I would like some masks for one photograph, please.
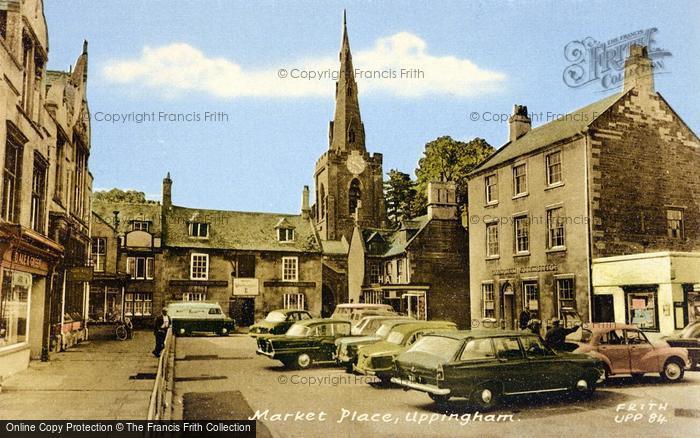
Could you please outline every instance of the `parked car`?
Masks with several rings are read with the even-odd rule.
[[[670,336],[661,338],[672,347],[676,347],[685,348],[688,352],[692,370],[700,370],[700,321],[696,321],[689,324],[682,330]]]
[[[178,336],[187,336],[195,332],[211,332],[222,336],[226,336],[235,330],[235,324],[234,320],[225,315],[219,303],[215,302],[191,301],[184,301],[182,302],[173,302],[167,305],[167,313],[171,321],[173,333]]]
[[[281,361],[285,367],[305,369],[316,363],[335,363],[335,342],[337,338],[350,335],[351,327],[351,322],[346,320],[326,319],[308,319],[297,322],[290,327],[284,335],[261,335],[257,340],[257,354],[266,356],[272,359]]]
[[[337,348],[336,359],[338,364],[345,367],[348,372],[353,372],[353,366],[357,364],[357,351],[361,346],[375,343],[386,338],[394,327],[401,324],[407,324],[417,321],[409,316],[396,316],[386,317],[387,316],[378,317],[374,316],[366,318],[381,318],[381,324],[377,330],[372,334],[364,336],[356,336],[344,337],[337,339],[335,343]]]
[[[634,325],[622,324],[601,323],[582,330],[582,336],[575,353],[584,353],[602,360],[605,364],[606,376],[630,374],[634,377],[640,377],[647,373],[659,373],[665,381],[673,382],[682,380],[684,373],[684,369],[689,367],[690,363],[687,350],[683,348],[672,347],[665,341],[650,342],[642,331]]]
[[[338,304],[330,318],[337,319],[345,319],[355,321],[359,321],[362,317],[370,315],[396,315],[396,313],[390,305],[386,304],[353,303],[352,303]]]
[[[574,391],[583,394],[590,394],[604,378],[603,362],[585,354],[557,353],[546,347],[539,336],[523,331],[499,331],[478,329],[469,331],[449,331],[425,335],[395,360],[396,376],[391,381],[406,388],[425,392],[437,403],[447,402],[451,397],[465,397],[480,410],[487,410],[495,406],[503,398],[508,396],[541,393]]]
[[[357,365],[352,369],[361,374],[375,376],[380,379],[382,383],[388,383],[392,376],[394,369],[393,362],[394,358],[404,351],[425,334],[441,330],[457,330],[456,324],[448,321],[421,321],[408,324],[401,324],[393,328],[386,339],[369,345],[361,346],[357,353]]]
[[[249,334],[254,337],[263,334],[283,334],[296,322],[301,320],[312,319],[313,317],[308,311],[295,309],[278,309],[268,313],[266,317],[249,328]]]
[[[384,321],[391,320],[397,320],[402,319],[416,321],[412,318],[407,316],[401,316],[394,314],[388,314],[384,315],[373,315],[365,316],[352,326],[351,333],[358,336],[374,334]]]

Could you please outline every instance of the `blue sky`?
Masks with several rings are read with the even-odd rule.
[[[50,33],[49,69],[68,69],[80,53],[83,39],[89,40],[89,101],[93,117],[90,165],[96,190],[116,187],[142,190],[150,197],[160,197],[161,180],[168,170],[172,175],[174,204],[196,207],[255,211],[298,212],[303,184],[313,187],[314,162],[328,147],[328,122],[333,118],[333,79],[280,78],[277,71],[322,71],[336,67],[341,36],[342,10],[347,7],[349,35],[356,68],[400,74],[401,68],[422,70],[422,78],[358,78],[361,108],[369,151],[384,153],[384,171],[394,168],[413,174],[426,142],[445,134],[464,141],[479,136],[498,148],[508,136],[506,122],[486,120],[492,114],[510,113],[514,103],[527,105],[531,112],[565,113],[611,94],[616,89],[604,89],[599,80],[574,89],[563,82],[563,72],[570,63],[563,54],[567,43],[589,37],[602,42],[653,27],[654,45],[671,53],[661,58],[663,73],[656,75],[656,88],[696,133],[700,128],[699,85],[700,69],[700,3],[623,1],[444,2],[334,2],[140,1],[132,0],[101,2],[76,0],[69,2],[46,1],[45,11]],[[199,115],[199,121],[107,122],[107,114],[152,113]],[[222,121],[203,121],[206,112],[226,114]]]

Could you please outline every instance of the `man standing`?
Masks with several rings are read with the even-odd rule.
[[[167,309],[163,308],[160,316],[156,317],[154,323],[155,347],[152,353],[155,357],[159,357],[161,353],[164,348],[164,344],[167,332],[170,327],[170,320],[167,314]]]
[[[528,326],[528,324],[531,318],[530,312],[526,309],[523,309],[520,314],[519,317],[519,327],[521,330],[525,330]]]
[[[574,327],[570,328],[565,328],[560,325],[560,320],[556,317],[552,319],[552,326],[547,332],[545,336],[545,344],[550,348],[554,350],[564,350],[565,344],[565,339],[567,335],[574,332],[578,330],[579,325],[575,325]]]

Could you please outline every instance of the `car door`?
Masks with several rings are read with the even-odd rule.
[[[517,336],[494,337],[493,340],[498,361],[493,365],[493,374],[494,380],[501,382],[503,386],[503,390],[504,394],[527,392],[529,376],[530,371],[528,362],[522,350]]]
[[[563,389],[571,386],[573,379],[570,375],[571,371],[571,367],[555,353],[550,349],[545,346],[538,336],[524,336],[520,338],[527,361],[530,377],[527,381],[527,391],[542,391]]]
[[[623,374],[630,373],[630,358],[629,347],[625,341],[623,330],[610,330],[600,334],[597,347],[598,352],[607,357],[610,362],[611,372],[614,374]]]
[[[491,338],[476,338],[474,339],[468,339],[449,373],[445,372],[445,379],[455,394],[461,394],[468,395],[471,389],[472,382],[481,382],[492,380],[494,376],[494,369],[502,369],[504,368],[497,359],[493,344]]]
[[[639,330],[633,329],[627,329],[625,332],[626,341],[629,347],[630,359],[630,372],[635,373],[644,373],[659,372],[661,364],[658,361],[658,357],[650,354],[654,349],[653,345],[649,342],[644,333]]]

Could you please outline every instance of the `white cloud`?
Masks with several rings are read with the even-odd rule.
[[[178,95],[184,93],[203,93],[222,98],[249,97],[283,97],[332,96],[338,60],[337,56],[298,60],[288,64],[257,70],[247,70],[231,59],[208,57],[200,50],[186,43],[175,43],[155,48],[144,47],[140,58],[127,60],[110,60],[103,68],[103,74],[108,81],[121,84],[138,85],[159,90],[167,95]],[[403,32],[379,39],[371,49],[353,53],[353,61],[362,94],[383,93],[407,97],[415,97],[444,94],[466,97],[492,93],[502,88],[506,80],[504,73],[481,68],[469,60],[450,56],[436,56],[429,53],[426,42],[414,34]],[[287,77],[280,77],[280,69],[284,69]]]

